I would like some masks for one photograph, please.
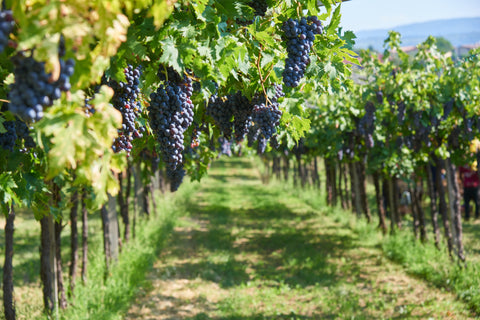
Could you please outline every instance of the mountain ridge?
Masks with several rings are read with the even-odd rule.
[[[384,41],[388,36],[388,31],[393,30],[401,33],[402,46],[409,46],[416,45],[426,40],[429,35],[437,37],[443,37],[450,41],[453,46],[457,47],[463,45],[474,44],[480,42],[480,16],[478,17],[445,19],[402,25],[395,27],[382,29],[366,30],[355,32],[357,37],[355,45],[355,49],[364,49],[371,47],[377,50],[382,50]]]

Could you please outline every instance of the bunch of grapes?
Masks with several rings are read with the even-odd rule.
[[[253,108],[252,118],[253,124],[249,131],[248,138],[249,138],[248,145],[252,147],[254,140],[258,141],[258,147],[257,149],[259,153],[264,153],[268,142],[276,132],[276,128],[279,124],[283,112],[279,108],[278,99],[284,95],[281,85],[276,85],[274,95],[270,100],[269,104],[264,97],[256,97],[253,102],[254,107]]]
[[[237,93],[229,96],[228,101],[230,105],[229,109],[233,111],[233,118],[234,138],[237,143],[243,141],[249,130],[252,122],[253,106],[252,102],[247,99],[242,93],[238,91]]]
[[[255,10],[255,16],[259,16],[264,17],[266,12],[268,9],[268,5],[266,0],[253,0],[249,2],[248,5]]]
[[[15,124],[15,128],[17,136],[18,139],[23,141],[24,143],[24,147],[28,149],[30,148],[34,148],[36,145],[33,139],[29,134],[30,130],[26,123],[18,119],[16,119]]]
[[[185,131],[193,123],[193,105],[190,99],[193,91],[192,82],[188,77],[172,74],[157,90],[150,95],[151,103],[147,109],[149,114],[149,122],[158,142],[162,159],[166,163],[167,175],[170,181],[172,191],[176,191],[180,185],[185,174],[183,167],[184,135]]]
[[[231,138],[233,130],[233,124],[232,119],[233,115],[232,104],[228,103],[228,99],[219,97],[216,93],[209,98],[208,105],[206,111],[206,115],[211,116],[214,120],[217,126],[226,138],[229,139]]]
[[[431,144],[429,137],[432,127],[430,126],[425,126],[422,121],[422,119],[424,116],[424,112],[417,111],[411,113],[411,119],[413,119],[411,130],[414,134],[411,140],[407,145],[407,148],[410,144],[412,150],[416,152],[420,151],[423,145],[429,147]]]
[[[303,77],[306,69],[310,62],[309,54],[313,44],[316,35],[322,33],[323,29],[321,21],[315,16],[311,16],[307,18],[302,17],[300,21],[289,18],[282,26],[282,28],[286,42],[288,57],[285,61],[285,69],[283,73],[283,81],[286,87],[297,87],[300,81]]]
[[[447,119],[449,115],[453,110],[454,104],[454,100],[452,99],[443,104],[443,111],[442,120],[443,120]]]
[[[276,134],[275,136],[271,137],[269,142],[270,146],[274,149],[278,149],[280,146],[280,144],[278,140]]]
[[[9,37],[9,36],[12,31],[14,27],[15,23],[12,12],[11,10],[1,10],[0,13],[0,55],[4,50],[7,45],[8,45]]]
[[[400,125],[403,124],[404,120],[405,120],[405,116],[406,106],[404,102],[403,101],[399,101],[401,102],[397,103],[398,110],[397,111],[397,118],[398,122]]]
[[[268,5],[266,0],[252,0],[247,3],[248,7],[249,5],[255,11],[254,14],[256,16],[264,17],[268,9]],[[253,23],[252,19],[247,20],[246,18],[241,18],[236,20],[236,22],[240,25],[245,26],[249,25]]]
[[[255,125],[253,129],[258,131],[258,149],[259,153],[264,153],[267,143],[272,137],[276,132],[276,128],[279,124],[279,121],[282,115],[282,111],[278,109],[278,106],[272,105],[263,104],[255,105],[252,119]]]
[[[64,61],[60,58],[60,73],[59,78],[55,81],[51,81],[52,74],[45,72],[45,63],[36,61],[32,56],[27,57],[24,53],[21,53],[11,59],[15,66],[14,70],[15,82],[9,86],[10,90],[8,96],[10,101],[9,110],[23,120],[27,122],[38,121],[43,117],[44,108],[52,105],[54,101],[60,98],[62,91],[69,91],[71,87],[69,80],[74,71],[75,60],[71,59]]]
[[[140,67],[134,68],[129,64],[124,70],[126,82],[119,82],[112,80],[107,84],[114,90],[114,95],[112,99],[112,103],[115,108],[121,112],[122,116],[122,128],[118,130],[119,135],[113,142],[112,148],[115,152],[126,151],[127,155],[131,153],[133,139],[141,138],[145,129],[143,126],[139,126],[136,121],[142,110],[142,108],[139,100],[140,90],[138,86],[140,82],[141,71]]]
[[[374,104],[368,101],[365,107],[365,114],[359,121],[357,128],[359,134],[365,136],[365,143],[368,148],[372,148],[374,145],[373,133],[375,128],[374,124],[376,119],[375,114],[376,109]]]
[[[0,133],[0,148],[1,148],[8,151],[13,152],[16,140],[17,140],[17,135],[16,130],[15,121],[6,121],[2,123],[7,132],[3,133]]]
[[[29,128],[22,120],[16,119],[12,121],[6,121],[2,123],[7,132],[4,133],[0,133],[0,148],[8,151],[13,152],[15,146],[17,141],[20,145],[23,141],[24,148],[32,148],[36,146],[34,140],[29,134]],[[27,149],[20,149],[25,150]]]

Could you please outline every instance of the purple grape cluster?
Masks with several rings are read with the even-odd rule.
[[[268,5],[266,0],[253,0],[249,2],[248,5],[255,10],[255,16],[259,16],[264,17],[266,12],[268,9]]]
[[[282,115],[282,111],[278,109],[278,106],[272,105],[267,105],[263,104],[255,105],[252,119],[254,123],[254,127],[251,128],[258,131],[257,137],[258,141],[258,153],[264,153],[267,143],[272,137],[276,132],[276,128],[279,124],[279,121]]]
[[[227,140],[231,140],[233,132],[236,143],[240,143],[245,137],[250,127],[252,119],[253,107],[252,102],[239,91],[234,94],[231,94],[225,97],[219,97],[213,94],[210,98],[206,113],[213,118],[220,130],[227,139]]]
[[[431,144],[429,137],[432,128],[423,124],[422,120],[425,116],[424,112],[420,111],[416,111],[411,113],[409,118],[413,119],[412,123],[411,132],[414,132],[414,134],[411,138],[406,141],[405,145],[415,152],[419,152],[424,144],[428,148]]]
[[[453,110],[454,104],[454,100],[452,99],[443,104],[443,114],[441,119],[443,120],[447,119],[449,115]]]
[[[288,57],[285,61],[285,69],[283,73],[283,81],[286,87],[297,87],[300,81],[304,76],[306,69],[310,62],[309,54],[313,44],[316,35],[322,33],[323,29],[321,21],[315,16],[311,16],[307,18],[302,17],[300,21],[295,19],[289,19],[282,25],[282,29],[286,43]]]
[[[15,25],[15,23],[12,12],[11,10],[1,10],[0,13],[0,55],[4,50],[7,45],[8,45],[9,37],[9,36],[13,29]]]
[[[9,86],[10,90],[8,96],[10,101],[9,110],[23,120],[27,122],[38,121],[43,117],[44,108],[52,105],[54,101],[60,98],[62,91],[69,91],[71,87],[69,80],[74,71],[75,60],[71,59],[64,61],[60,58],[60,77],[55,81],[51,81],[52,74],[45,72],[45,63],[36,61],[33,57],[26,57],[22,52],[11,59],[16,68],[14,68],[15,82]]]
[[[398,104],[397,102],[397,119],[399,124],[402,125],[405,119],[406,104],[402,101],[401,100]]]
[[[141,71],[140,67],[134,68],[129,64],[124,70],[126,82],[118,82],[112,79],[108,84],[114,91],[114,95],[112,99],[112,103],[115,108],[121,112],[122,116],[122,128],[118,130],[119,135],[113,142],[112,148],[115,152],[119,152],[125,150],[128,157],[132,149],[132,143],[134,139],[142,137],[145,130],[145,128],[137,123],[137,117],[142,113],[142,107],[139,100],[140,94],[139,82],[140,84]]]
[[[266,0],[252,0],[247,3],[248,7],[249,6],[255,11],[254,14],[256,16],[264,17],[268,9],[268,5]],[[252,19],[248,19],[248,20],[244,17],[236,20],[237,23],[243,26],[246,26],[251,24],[255,21]]]
[[[220,130],[229,141],[233,132],[233,123],[232,119],[233,115],[232,104],[228,103],[228,98],[219,97],[216,93],[209,98],[208,104],[206,110],[206,115],[212,117],[215,123]]]
[[[22,121],[17,119],[13,121],[6,121],[2,123],[7,132],[4,133],[0,133],[0,148],[13,152],[17,141],[21,147],[22,140],[25,148],[21,150],[26,150],[26,148],[32,148],[36,146],[34,140],[29,134],[29,129],[27,125]]]
[[[357,129],[359,134],[365,136],[365,143],[368,148],[372,148],[374,145],[373,133],[375,129],[375,122],[376,118],[375,113],[376,109],[374,104],[368,101],[365,107],[365,113],[363,117],[359,121],[357,125]]]
[[[0,133],[0,146],[3,150],[7,150],[8,151],[13,152],[17,138],[16,128],[15,123],[15,121],[6,121],[2,123],[7,132],[3,133]]]
[[[26,123],[22,121],[17,119],[15,122],[15,128],[17,136],[17,140],[18,139],[24,142],[24,147],[28,149],[33,148],[36,146],[36,145],[33,139],[30,135],[30,130]]]
[[[192,82],[187,76],[182,76],[173,74],[168,77],[168,81],[164,80],[164,84],[160,85],[158,89],[150,95],[151,102],[148,108],[149,122],[159,144],[161,159],[166,163],[167,175],[170,181],[171,191],[176,191],[180,185],[185,174],[183,167],[184,161],[183,157],[184,145],[184,134],[187,129],[193,122],[193,105],[191,99],[191,95],[193,91]]]
[[[265,97],[256,97],[253,102],[254,107],[253,108],[252,118],[253,124],[249,131],[248,139],[248,145],[252,146],[254,141],[258,141],[257,151],[260,153],[264,153],[268,142],[276,133],[276,128],[279,124],[283,112],[279,108],[278,99],[284,95],[281,85],[275,85],[275,92],[268,104]]]
[[[249,99],[244,96],[239,90],[237,93],[229,96],[228,100],[231,107],[230,107],[233,111],[233,120],[234,136],[235,142],[239,143],[244,140],[250,128],[252,121],[253,105]]]

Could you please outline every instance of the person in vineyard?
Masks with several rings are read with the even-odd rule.
[[[475,205],[475,218],[478,219],[479,217],[478,194],[478,188],[480,184],[480,179],[479,181],[478,173],[474,170],[468,165],[464,165],[459,168],[459,172],[461,180],[463,184],[463,191],[465,214],[465,219],[468,221],[470,217],[470,201],[473,200]]]

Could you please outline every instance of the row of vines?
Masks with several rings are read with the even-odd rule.
[[[152,177],[162,176],[173,192],[178,189],[185,175],[197,181],[206,173],[210,162],[232,142],[248,152],[264,152],[276,147],[279,141],[286,141],[290,148],[311,126],[304,107],[307,97],[344,90],[349,84],[350,66],[345,61],[355,60],[351,49],[354,34],[340,29],[340,5],[334,0],[297,0],[275,1],[226,0],[28,1],[3,0],[0,15],[0,200],[0,206],[7,219],[5,229],[6,241],[3,286],[4,313],[7,320],[16,318],[12,267],[15,211],[25,207],[39,223],[40,268],[45,314],[52,315],[74,303],[75,278],[78,273],[78,208],[82,208],[83,225],[87,225],[87,213],[101,214],[107,267],[116,260],[120,240],[128,243],[131,217],[129,202],[145,203]],[[68,219],[72,232],[72,249],[68,287],[63,281],[60,247],[61,231]],[[123,237],[119,235],[118,219],[125,225]],[[85,258],[88,243],[84,233],[82,246]]]
[[[411,56],[402,51],[400,34],[391,31],[385,41],[385,52],[360,51],[359,59],[361,66],[354,70],[355,83],[345,92],[312,97],[308,101],[307,113],[312,127],[293,149],[289,149],[286,144],[280,144],[281,154],[276,151],[263,155],[269,173],[280,179],[289,179],[289,170],[294,169],[294,183],[302,186],[313,185],[320,188],[319,158],[323,159],[326,199],[327,204],[352,210],[358,217],[365,217],[370,223],[377,214],[378,227],[385,234],[393,234],[411,223],[414,237],[422,243],[432,241],[438,249],[446,248],[451,260],[463,268],[469,266],[462,238],[462,224],[470,217],[462,214],[462,185],[460,181],[460,166],[470,166],[480,175],[477,165],[480,161],[480,51],[474,50],[465,58],[454,60],[437,49],[434,38],[430,37],[417,46],[418,52]],[[478,311],[479,301],[468,298],[470,305]],[[368,191],[371,185],[375,201],[369,201]],[[402,195],[407,191],[408,199],[401,202]],[[478,293],[475,283],[471,289]]]

